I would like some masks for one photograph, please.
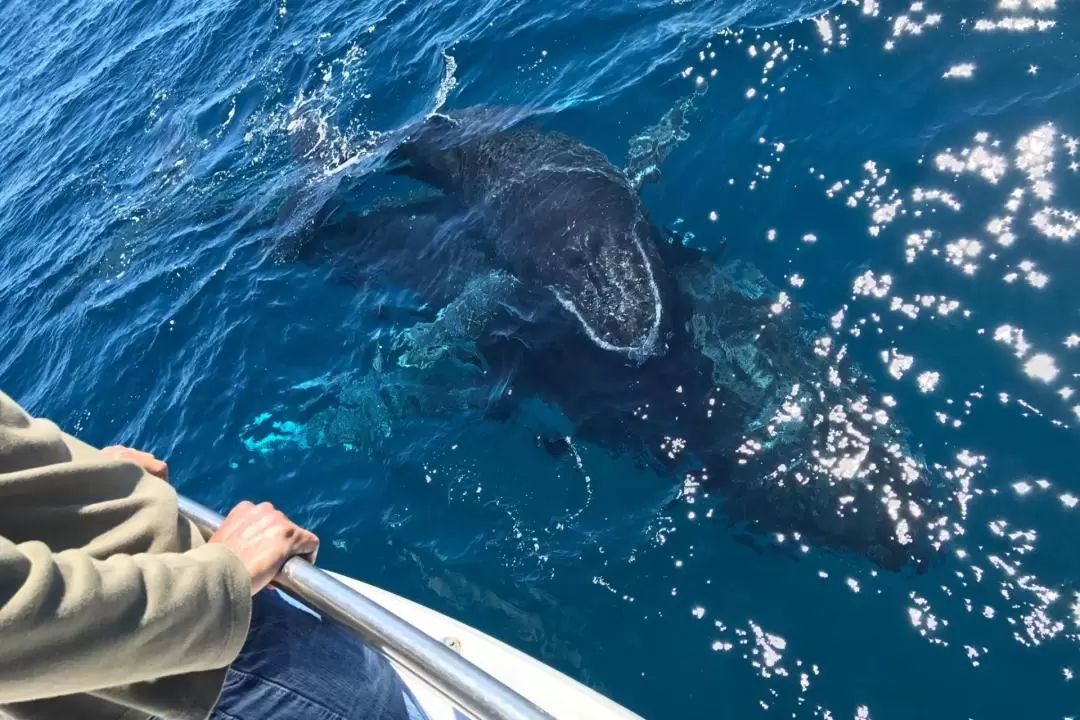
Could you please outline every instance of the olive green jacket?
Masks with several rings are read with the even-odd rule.
[[[171,720],[203,720],[216,704],[227,668],[239,652],[247,634],[251,610],[250,581],[241,561],[222,545],[206,545],[197,530],[179,514],[174,488],[129,462],[108,459],[97,450],[60,431],[51,421],[30,418],[13,400],[0,391],[0,715],[21,719],[126,720],[156,715]]]

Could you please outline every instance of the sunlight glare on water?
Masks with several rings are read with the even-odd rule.
[[[984,498],[1011,490],[1017,498],[1045,504],[1045,512],[1073,512],[1079,502],[1069,488],[1075,477],[1008,480],[992,473],[995,453],[961,446],[949,437],[995,402],[1007,408],[998,423],[1046,423],[1040,432],[1071,431],[1080,418],[1074,387],[1078,376],[1075,302],[1063,308],[1045,292],[1056,283],[1074,284],[1076,252],[1057,253],[1056,265],[1030,259],[1049,245],[1069,244],[1080,230],[1075,179],[1079,141],[1054,122],[1040,121],[1010,134],[974,128],[964,146],[949,146],[906,160],[924,169],[918,185],[900,184],[879,159],[867,158],[847,176],[833,176],[808,168],[808,175],[830,202],[840,203],[862,220],[867,242],[879,243],[886,261],[852,274],[850,300],[828,313],[832,325],[812,340],[818,355],[836,361],[827,371],[833,384],[847,383],[854,370],[839,363],[854,348],[876,349],[892,383],[881,384],[883,393],[832,410],[840,416],[854,413],[887,425],[905,384],[938,400],[921,406],[941,426],[937,436],[917,438],[920,459],[898,455],[900,475],[918,476],[924,457],[934,481],[947,495],[929,507],[903,506],[884,485],[881,500],[889,506],[898,535],[924,534],[949,558],[934,569],[938,586],[907,594],[908,627],[920,637],[977,667],[1005,649],[989,650],[983,629],[960,618],[977,614],[1022,647],[1032,648],[1059,641],[1074,646],[1080,640],[1074,576],[1040,573],[1038,555],[1043,536],[1023,520],[1009,520],[1009,503],[993,502],[994,515],[987,517]],[[883,51],[903,54],[909,39],[947,27],[972,28],[979,33],[1043,33],[1056,27],[1054,0],[1002,0],[978,17],[956,16],[947,4],[914,2],[901,14],[886,16],[876,1],[868,0],[858,8],[842,7],[813,19],[814,36],[787,37],[764,31],[730,31],[706,46],[720,51],[716,66],[729,65],[745,47],[745,61],[763,63],[760,83],[744,92],[745,102],[775,102],[800,79],[768,76],[778,63],[798,67],[805,55],[842,53],[846,47],[884,35]],[[753,619],[716,621],[709,641],[716,652],[738,652],[771,683],[758,701],[765,711],[781,692],[805,694],[813,683],[799,658],[786,669],[783,639],[762,630]],[[996,387],[980,381],[981,372],[947,377],[939,368],[939,349],[919,338],[925,327],[945,323],[956,342],[968,345],[973,363],[1005,351],[1013,361],[1015,377]],[[865,438],[850,427],[813,456],[819,470],[843,479],[864,472]],[[1002,285],[1015,287],[1026,306],[1042,308],[1037,330],[1026,330],[1006,306],[980,312],[981,295],[1003,292]],[[873,571],[853,579],[821,570],[817,575],[854,593],[887,594],[900,590]],[[995,81],[976,72],[976,62],[957,62],[940,74],[940,81]],[[839,280],[800,270],[796,254],[789,279],[795,301],[804,285]],[[963,285],[941,283],[945,293],[928,283],[940,269],[972,278]],[[802,422],[795,396],[770,422]],[[960,59],[975,57],[962,36],[951,50]],[[740,451],[752,454],[766,438],[750,435]],[[748,190],[761,190],[761,171],[742,181]],[[814,714],[831,718],[843,711],[816,704]],[[1056,681],[1072,682],[1073,669],[1060,666]],[[784,291],[773,308],[778,313],[791,302]],[[691,71],[716,76],[707,62]],[[807,227],[803,238],[817,240],[818,227]],[[854,717],[870,717],[870,708],[859,706]],[[764,137],[761,141],[783,147],[782,138]],[[893,624],[901,619],[888,613],[878,621]],[[693,488],[682,493],[686,502],[695,503]],[[793,537],[802,555],[814,551]],[[946,215],[963,213],[961,222],[943,220]],[[971,596],[988,598],[981,608]],[[776,545],[792,542],[779,533]]]
[[[222,507],[241,497],[270,498],[324,537],[322,563],[446,611],[529,652],[650,718],[1071,718],[1079,707],[1080,590],[1074,544],[1080,508],[1074,449],[1080,423],[1079,138],[1076,22],[1064,1],[1044,0],[787,3],[648,2],[643,5],[276,2],[259,5],[197,2],[181,11],[77,3],[76,21],[14,2],[15,31],[0,26],[0,106],[9,131],[0,141],[0,386],[95,443],[132,442],[167,455],[181,491]],[[759,311],[711,361],[749,380],[735,390],[754,407],[725,457],[732,467],[684,467],[702,440],[676,424],[647,449],[679,472],[586,441],[564,411],[469,363],[472,376],[433,376],[442,397],[410,386],[391,350],[425,321],[446,311],[374,282],[365,267],[334,284],[322,269],[300,268],[280,238],[308,224],[331,190],[346,188],[366,210],[402,201],[405,190],[378,170],[404,129],[425,117],[490,104],[581,138],[638,182],[651,219],[685,244],[717,255],[723,270],[701,279],[702,301],[727,321],[718,287],[733,288]],[[695,377],[665,377],[664,395],[625,409],[628,428],[644,427],[675,406],[681,421],[724,418],[723,401],[692,396]],[[514,414],[482,413],[504,400],[520,402]],[[784,366],[771,342],[805,356]],[[588,368],[572,362],[558,371],[572,383]]]

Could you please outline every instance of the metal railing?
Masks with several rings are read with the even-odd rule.
[[[303,559],[293,558],[288,561],[273,583],[294,598],[361,636],[371,647],[415,674],[444,695],[461,710],[479,720],[553,720],[552,716],[483,670],[474,665],[443,644]],[[187,498],[179,497],[180,511],[198,527],[205,537],[209,537],[224,519],[221,515]]]

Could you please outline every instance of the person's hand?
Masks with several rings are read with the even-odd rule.
[[[168,482],[168,468],[167,464],[150,453],[122,446],[110,446],[100,450],[105,456],[115,459],[130,461],[141,467],[146,472]]]
[[[209,542],[223,544],[233,552],[244,564],[250,575],[253,595],[267,586],[277,574],[286,561],[294,556],[305,556],[313,562],[319,545],[319,540],[314,534],[298,526],[267,502],[256,505],[244,500],[233,508],[215,533],[210,537]]]

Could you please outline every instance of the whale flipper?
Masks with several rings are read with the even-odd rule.
[[[663,116],[657,124],[645,128],[631,139],[624,172],[630,183],[636,190],[641,191],[646,184],[658,182],[661,177],[660,166],[675,148],[690,137],[686,127],[691,116],[696,110],[696,100],[707,92],[707,84],[702,83],[696,86],[692,94],[681,99]]]
[[[454,357],[468,361],[481,362],[481,355],[476,348],[475,342],[504,305],[510,301],[521,289],[521,284],[513,276],[501,271],[493,271],[485,275],[478,276],[469,281],[459,295],[441,310],[434,321],[419,323],[409,328],[404,335],[404,350],[397,363],[403,367],[429,367],[444,357]]]

